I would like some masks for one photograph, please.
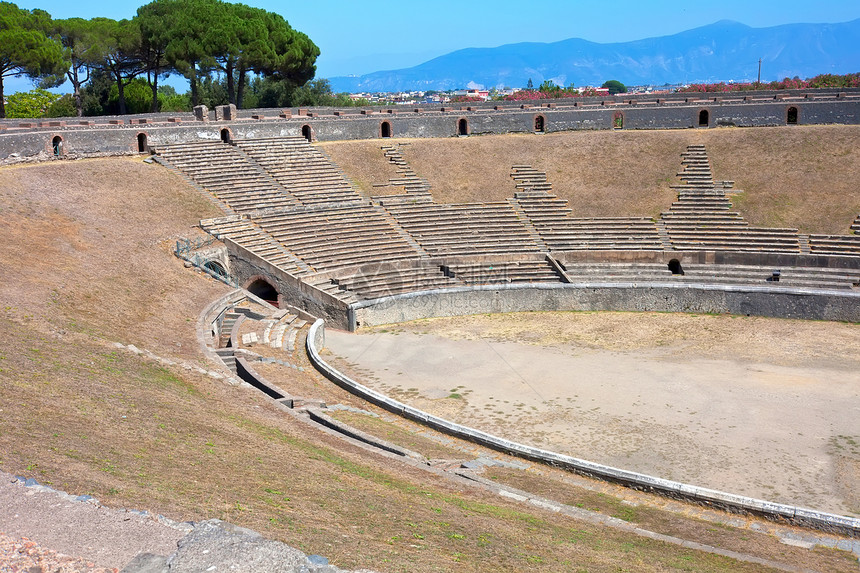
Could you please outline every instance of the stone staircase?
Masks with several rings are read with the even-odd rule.
[[[738,211],[731,211],[732,205],[724,192],[733,187],[733,181],[714,182],[709,160],[704,145],[689,145],[682,155],[682,169],[677,175],[682,183],[670,186],[678,191],[678,197],[669,210],[661,214],[660,222],[674,250],[720,250],[801,253],[801,248],[796,228],[751,228]]]
[[[405,193],[401,194],[379,195],[374,196],[373,200],[381,205],[386,205],[401,202],[432,202],[429,183],[418,176],[403,157],[400,151],[401,144],[385,145],[381,147],[385,156],[391,164],[395,165],[397,177],[389,179],[387,187],[403,188]]]
[[[510,202],[522,217],[523,223],[539,240],[544,250],[555,251],[588,250],[663,250],[664,244],[653,221],[643,217],[611,217],[577,218],[571,216],[572,211],[568,206],[568,202],[551,193],[551,184],[547,181],[546,174],[526,165],[514,165],[510,176],[516,183],[517,190]]]

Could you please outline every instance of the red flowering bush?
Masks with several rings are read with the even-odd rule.
[[[844,75],[822,74],[809,79],[803,80],[797,77],[764,83],[738,83],[728,84],[724,83],[704,84],[693,84],[678,91],[682,92],[692,92],[715,93],[766,90],[772,91],[781,90],[819,88],[829,88],[860,87],[860,73],[853,73]]]

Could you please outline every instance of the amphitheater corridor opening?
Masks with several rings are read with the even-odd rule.
[[[612,127],[616,129],[622,129],[624,125],[624,117],[623,113],[619,112],[615,112],[613,116],[613,120]]]
[[[709,127],[709,110],[704,109],[699,112],[698,119],[698,123],[699,127]]]
[[[225,268],[220,262],[216,261],[208,261],[204,263],[204,267],[213,273],[219,276],[223,277],[227,277],[227,273]]]
[[[259,298],[278,308],[279,308],[278,293],[274,287],[264,279],[256,279],[245,288],[247,290]]]
[[[308,142],[312,142],[312,131],[310,125],[306,124],[302,126],[301,131],[302,135]]]
[[[148,139],[146,133],[139,133],[137,136],[137,140],[138,152],[143,153],[148,150]]]
[[[225,128],[220,130],[220,135],[221,141],[225,143],[230,143],[232,138],[229,129]]]
[[[61,136],[55,136],[52,140],[51,144],[54,156],[59,157],[63,154],[63,140]]]
[[[458,136],[469,136],[468,122],[464,117],[458,121]]]
[[[392,135],[391,129],[391,125],[388,121],[383,121],[380,126],[380,136],[383,138],[390,138]]]
[[[671,259],[668,264],[668,268],[673,275],[685,275],[684,271],[678,259]]]
[[[537,115],[534,120],[534,131],[541,133],[545,131],[545,118],[541,115]]]
[[[798,108],[793,106],[787,109],[786,116],[786,123],[789,125],[797,125],[798,121]]]

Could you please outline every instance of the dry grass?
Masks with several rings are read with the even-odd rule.
[[[733,197],[735,206],[752,225],[794,227],[809,233],[847,233],[851,222],[860,212],[860,200],[855,181],[860,168],[860,126],[793,126],[775,128],[743,129],[571,132],[540,135],[510,135],[461,138],[394,140],[408,143],[401,152],[417,174],[430,182],[435,200],[444,203],[502,200],[513,195],[515,187],[509,173],[513,164],[528,164],[546,172],[556,194],[569,201],[574,216],[656,216],[668,208],[676,195],[669,187],[680,168],[680,154],[690,144],[703,143],[707,146],[717,180],[734,180],[743,194]],[[386,163],[379,148],[383,142],[377,141],[322,143],[328,154],[364,189],[368,182],[382,179]]]
[[[0,216],[4,223],[4,247],[0,252],[0,292],[5,310],[0,325],[0,468],[77,494],[90,493],[110,505],[147,509],[181,520],[217,517],[253,528],[312,553],[324,554],[341,567],[371,567],[380,571],[482,571],[492,562],[494,570],[675,571],[761,571],[765,568],[623,534],[517,504],[410,467],[392,466],[390,461],[342,443],[287,416],[259,394],[178,369],[168,369],[112,346],[113,341],[132,343],[162,355],[203,362],[192,329],[200,310],[226,288],[186,268],[169,252],[176,238],[190,233],[197,220],[217,212],[171,173],[136,159],[107,159],[0,169]],[[310,392],[325,383],[313,373],[289,370],[277,383]]]

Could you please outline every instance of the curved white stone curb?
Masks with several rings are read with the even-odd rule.
[[[437,430],[505,453],[562,468],[584,475],[618,483],[634,489],[656,492],[669,497],[687,500],[737,513],[750,513],[777,521],[784,521],[825,531],[853,536],[860,536],[860,519],[821,512],[811,509],[765,501],[664,479],[600,464],[517,443],[443,419],[407,405],[360,384],[337,370],[322,359],[317,348],[317,344],[324,344],[324,320],[318,319],[310,328],[307,338],[307,351],[312,364],[325,376],[343,388],[387,410],[426,425]]]

